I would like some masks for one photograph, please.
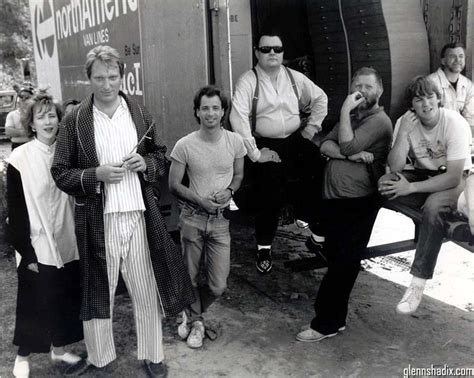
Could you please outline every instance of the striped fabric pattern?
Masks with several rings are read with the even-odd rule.
[[[105,248],[103,187],[96,177],[96,169],[99,165],[96,147],[93,114],[93,94],[82,100],[80,105],[63,119],[60,127],[55,155],[51,171],[57,186],[62,190],[75,197],[75,214],[76,234],[80,255],[82,296],[81,317],[82,321],[94,318],[110,318],[110,300]],[[146,207],[145,218],[150,255],[155,279],[159,289],[160,296],[166,316],[175,316],[195,300],[190,279],[180,252],[176,247],[168,233],[153,190],[153,185],[167,174],[168,164],[165,154],[166,150],[158,135],[159,127],[151,129],[144,141],[138,146],[137,151],[145,160],[147,167],[146,174],[139,173],[140,187]],[[152,116],[142,107],[121,92],[120,95],[125,99],[136,129],[137,140],[141,139],[153,121]]]
[[[130,113],[125,101],[122,97],[120,104],[111,118],[94,106],[93,110],[94,122],[94,129],[97,153],[100,165],[121,163],[124,156],[128,155],[131,151],[136,152],[134,149],[137,143],[137,133]],[[136,210],[145,210],[145,207],[141,191],[138,173],[127,170],[122,181],[115,184],[105,184],[105,208],[104,213],[133,211]]]
[[[139,360],[148,359],[156,364],[164,359],[162,340],[162,329],[158,293],[152,270],[147,241],[145,220],[142,212],[136,211],[132,212],[106,214],[104,218],[107,268],[110,291],[110,319],[94,319],[83,322],[85,339],[88,355],[88,359],[94,366],[101,367],[105,366],[116,358],[112,326],[114,296],[117,285],[120,269],[132,300],[137,333],[138,355]]]

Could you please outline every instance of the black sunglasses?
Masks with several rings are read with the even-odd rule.
[[[19,97],[18,95],[19,99],[23,100],[27,100],[27,99],[31,98],[31,96],[25,95],[19,95]]]
[[[258,47],[255,49],[261,52],[261,53],[266,54],[270,53],[272,49],[276,54],[282,53],[284,50],[283,46],[260,46],[262,47]]]

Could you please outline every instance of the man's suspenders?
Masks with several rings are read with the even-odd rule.
[[[256,117],[257,107],[259,96],[259,80],[257,72],[254,66],[252,69],[256,77],[256,85],[252,102],[252,107],[250,115],[250,119],[251,127],[252,134],[254,134],[256,127]],[[299,97],[296,84],[293,76],[290,70],[285,66],[283,66],[288,74],[291,82],[294,93],[298,101],[298,106],[301,114],[303,107]]]

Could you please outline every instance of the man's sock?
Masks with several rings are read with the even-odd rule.
[[[425,279],[414,276],[412,278],[411,285],[416,285],[416,286],[424,288],[427,280]]]
[[[257,250],[266,249],[271,249],[271,245],[257,245]]]

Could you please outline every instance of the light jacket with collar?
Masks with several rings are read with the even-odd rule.
[[[427,77],[436,84],[441,92],[443,106],[447,109],[454,110],[460,113],[468,122],[472,130],[474,130],[474,87],[473,82],[461,74],[459,76],[456,88],[455,90],[447,78],[442,68],[441,68]]]

